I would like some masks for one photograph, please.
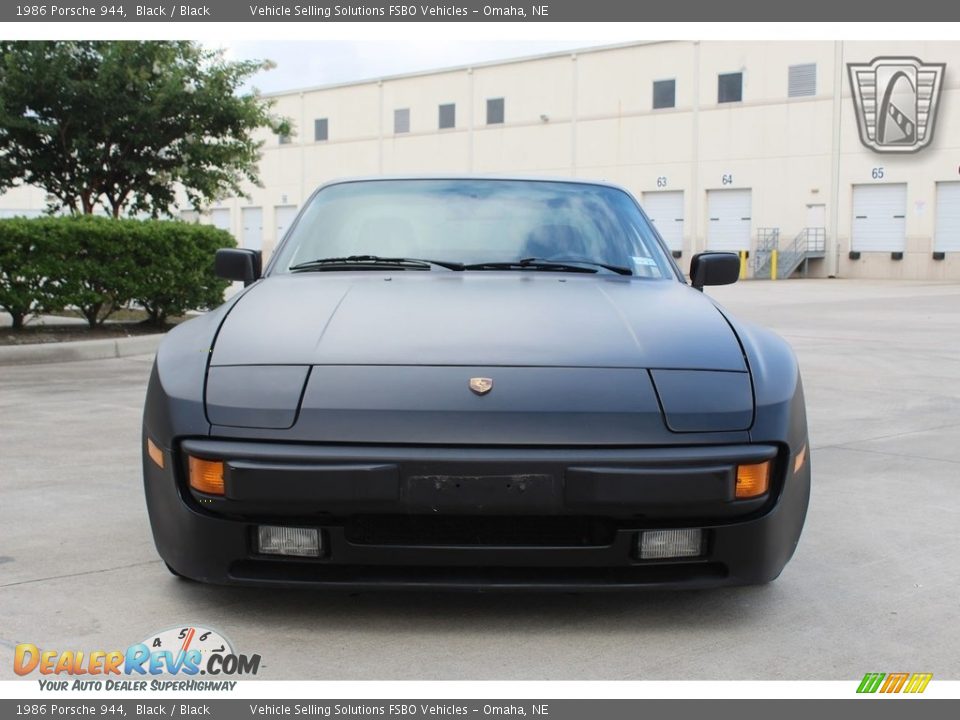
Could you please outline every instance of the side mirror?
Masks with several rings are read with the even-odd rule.
[[[695,288],[702,291],[703,287],[709,285],[724,285],[736,282],[740,274],[740,259],[737,254],[724,252],[708,252],[695,255],[691,260],[690,271],[691,284]]]
[[[256,250],[237,248],[223,248],[217,250],[215,256],[215,274],[221,278],[233,281],[242,281],[245,286],[251,284],[261,276],[262,268],[262,255],[260,251]]]

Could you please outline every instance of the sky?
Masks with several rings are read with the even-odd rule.
[[[241,41],[221,44],[205,43],[208,47],[223,49],[229,60],[268,59],[277,63],[274,69],[260,73],[252,79],[249,85],[267,93],[328,84],[354,81],[398,74],[575,49],[601,43],[570,40],[487,40],[467,41],[460,39],[445,40],[438,38],[427,43],[410,41]]]

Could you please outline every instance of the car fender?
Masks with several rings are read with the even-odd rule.
[[[224,320],[243,293],[239,293],[222,305],[203,315],[182,323],[170,331],[159,346],[148,384],[143,420],[144,433],[159,446],[170,449],[176,436],[208,435],[211,428],[204,409],[205,385],[209,362],[217,334]]]
[[[775,333],[763,327],[736,319],[721,310],[739,339],[750,372],[755,402],[755,421],[750,433],[752,442],[778,442],[788,444],[792,454],[799,452],[807,441],[807,426],[802,379],[796,355],[788,342]]]

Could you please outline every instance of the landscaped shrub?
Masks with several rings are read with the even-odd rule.
[[[218,248],[235,246],[235,242],[229,233],[209,225],[193,224],[182,222],[154,222],[143,223],[141,229],[143,239],[133,252],[137,267],[135,289],[131,297],[146,310],[153,323],[163,325],[169,316],[180,315],[191,309],[209,309],[223,302],[223,294],[229,282],[215,277],[213,270],[214,256]]]
[[[133,300],[144,307],[153,323],[161,325],[171,316],[193,309],[203,309],[218,305],[228,284],[213,275],[213,261],[216,248],[236,245],[231,235],[211,226],[189,224],[181,221],[123,220],[91,216],[0,219],[0,305],[13,315],[15,325],[21,325],[25,316],[37,312],[54,312],[66,307],[76,307],[93,327],[101,323],[117,310]]]
[[[41,230],[40,223],[24,218],[0,219],[0,307],[12,316],[14,329],[22,327],[26,317],[36,312],[50,312],[60,309],[56,288],[51,279],[58,274],[55,259],[49,251],[49,234]]]
[[[91,327],[101,324],[115,311],[131,300],[136,286],[136,264],[134,259],[138,245],[143,241],[140,221],[114,220],[105,217],[82,216],[46,219],[45,224],[51,237],[48,248],[56,256],[56,266],[59,270],[58,278],[59,298],[63,306],[76,307],[87,320]]]

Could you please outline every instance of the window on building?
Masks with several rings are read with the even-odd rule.
[[[742,72],[721,74],[718,77],[718,103],[733,102],[738,102],[742,101],[742,84],[743,76]]]
[[[455,104],[451,103],[449,104],[443,104],[439,105],[439,129],[455,128]]]
[[[316,142],[324,141],[328,140],[328,118],[317,118],[314,123],[314,134]]]
[[[410,133],[410,108],[394,109],[394,134]]]
[[[788,97],[803,97],[816,95],[816,63],[808,63],[789,66],[788,71]]]
[[[492,98],[487,100],[486,121],[488,125],[495,124],[503,124],[505,121],[505,111],[504,98]]]
[[[653,86],[653,108],[655,109],[675,107],[675,96],[676,82],[674,79],[666,80],[654,81]]]
[[[290,144],[291,142],[291,137],[288,135],[284,135],[282,134],[278,136],[279,145],[280,144],[282,145],[286,144]]]

